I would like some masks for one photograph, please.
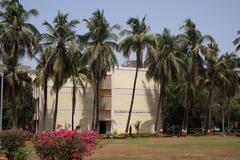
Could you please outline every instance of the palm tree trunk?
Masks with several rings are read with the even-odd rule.
[[[202,115],[200,115],[201,128],[204,129],[204,120]]]
[[[43,116],[43,129],[45,132],[46,128],[46,123],[47,109],[47,98],[48,84],[48,79],[46,78],[44,82],[44,106],[43,113],[44,111]]]
[[[203,134],[203,130],[205,129],[205,122],[204,118],[205,120],[204,116],[205,117],[203,113],[200,113],[199,119],[200,117],[201,125],[202,132]],[[200,102],[200,108],[203,108],[201,99]]]
[[[17,114],[16,101],[15,97],[16,99],[15,86],[15,67],[13,70],[13,77],[12,92],[12,101],[11,99],[12,105],[12,112],[13,124],[13,128],[18,128],[18,123]]]
[[[162,129],[162,106],[161,101],[162,103],[163,90],[164,86],[164,82],[163,80],[161,84],[160,82],[160,87],[161,87],[159,96],[158,105],[156,116],[155,125],[154,131],[157,133],[159,130],[158,131],[159,118],[160,120],[160,129]]]
[[[185,125],[186,115],[186,108],[183,114],[182,125],[182,129],[185,129]]]
[[[161,102],[161,89],[160,90],[158,102],[157,110],[155,123],[154,132],[157,133],[158,132],[158,128],[159,116],[161,115],[159,115],[161,108],[160,110],[161,104],[160,106]],[[160,86],[161,87],[162,89],[162,86]]]
[[[96,115],[95,117],[96,113],[96,94],[95,93],[97,92],[94,91],[94,95],[93,106],[92,119],[92,130],[94,130],[95,126],[95,121]]]
[[[125,131],[125,133],[128,133],[129,127],[131,116],[133,105],[135,95],[135,91],[136,85],[138,74],[139,67],[137,63],[137,65],[135,75],[134,83],[133,87],[132,96],[131,102],[128,115],[127,123]]]
[[[73,81],[72,96],[72,130],[74,130],[74,117],[75,113],[76,101],[76,84],[74,79]]]
[[[161,104],[160,117],[161,115],[160,120],[160,130],[164,131],[163,130],[163,121],[164,117],[163,112],[164,101],[165,89],[165,81],[163,81],[162,85],[163,83],[162,94],[161,98],[162,96],[161,100]]]
[[[191,99],[190,96],[191,98],[190,91],[190,80],[188,83],[187,90],[186,105],[185,116],[185,120],[184,129],[187,130],[188,130],[189,115],[189,111],[191,103]]]
[[[211,101],[212,97],[212,88],[210,85],[210,90],[209,90],[207,103],[208,113],[208,129],[209,131],[212,127],[211,122],[211,105],[212,99]]]
[[[191,88],[191,83],[194,84],[195,82],[194,83],[195,73],[195,53],[193,52],[192,58],[191,62],[192,61],[190,73],[187,86],[187,90],[186,105],[186,110],[185,115],[186,113],[185,118],[186,118],[185,121],[185,127],[184,127],[187,132],[188,132],[189,118],[189,110],[190,112],[191,102],[192,98],[190,92],[191,94],[190,90],[191,92],[190,86]],[[192,49],[193,51],[193,48]]]
[[[188,133],[189,121],[189,113],[191,104],[191,100],[189,98],[188,101],[186,113],[186,128],[185,128]]]
[[[224,116],[224,108],[222,104],[221,108],[222,112],[222,132],[224,136],[225,134],[225,130],[224,121],[225,123]]]
[[[227,103],[227,107],[226,108],[228,109],[227,116],[227,122],[228,134],[230,131],[230,111],[231,113],[230,104],[230,98],[228,97]]]
[[[58,82],[59,84],[58,79],[56,79],[56,95],[55,106],[54,115],[53,119],[54,117],[53,122],[53,128],[51,129],[55,130],[56,128],[57,115],[58,109],[58,97],[59,89]]]
[[[95,123],[94,127],[95,125],[94,130],[97,131],[98,130],[99,118],[99,87],[100,83],[98,79],[96,86],[96,116]]]

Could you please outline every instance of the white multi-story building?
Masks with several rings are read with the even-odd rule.
[[[115,69],[114,72],[109,72],[106,78],[101,85],[100,95],[100,99],[99,129],[100,133],[104,133],[116,131],[118,133],[124,133],[127,121],[128,114],[132,95],[132,91],[135,74],[135,68],[121,67]],[[159,93],[158,92],[158,88],[153,81],[148,81],[145,76],[146,70],[141,68],[139,71],[135,94],[133,109],[130,124],[133,125],[137,120],[141,121],[140,132],[153,132],[156,114],[157,101]],[[89,83],[86,87],[86,94],[83,96],[82,89],[78,87],[74,126],[79,125],[81,129],[91,129],[93,110],[93,92]],[[57,123],[66,128],[71,128],[72,102],[72,84],[70,80],[60,89],[59,94]],[[37,99],[36,112],[35,118],[37,123],[37,130],[42,130],[43,124],[43,106],[44,102],[43,91],[41,87],[34,87],[34,95]],[[53,118],[55,99],[55,94],[52,90],[53,83],[49,81],[48,85],[47,118],[46,129],[51,130],[53,122]]]

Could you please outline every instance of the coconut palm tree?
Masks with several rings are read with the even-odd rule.
[[[213,123],[211,121],[211,107],[213,95],[214,88],[219,87],[219,85],[223,84],[227,79],[227,78],[224,74],[226,67],[225,63],[222,56],[219,59],[218,54],[219,50],[217,44],[209,44],[209,46],[206,51],[210,53],[205,56],[206,68],[206,74],[205,72],[206,77],[205,82],[205,86],[207,87],[208,93],[207,103],[208,113],[208,130],[210,130],[211,125],[209,124]]]
[[[154,130],[158,133],[159,119],[160,121],[160,130],[164,129],[163,128],[162,110],[163,104],[163,99],[165,92],[165,87],[169,81],[173,80],[174,79],[179,79],[179,76],[178,76],[180,72],[181,66],[184,62],[178,57],[177,56],[177,42],[175,36],[171,35],[169,30],[165,28],[162,34],[161,35],[157,35],[157,39],[158,45],[156,49],[151,50],[147,57],[145,61],[145,63],[148,67],[148,69],[146,73],[146,77],[149,79],[150,78],[154,79],[155,82],[159,83],[159,86],[161,86],[156,115],[155,126]]]
[[[72,125],[72,130],[74,130],[74,120],[76,104],[76,99],[77,87],[80,86],[85,96],[85,86],[84,82],[86,82],[90,79],[91,75],[91,70],[83,63],[82,58],[83,57],[80,51],[79,46],[75,43],[68,49],[72,50],[69,52],[71,53],[70,57],[72,66],[72,70],[70,72],[70,80],[72,83],[73,84],[72,89],[72,120],[71,127]]]
[[[93,109],[96,115],[94,126],[94,130],[98,130],[99,112],[99,94],[100,86],[102,81],[106,76],[108,71],[113,70],[116,65],[118,66],[118,62],[113,50],[116,50],[118,46],[116,43],[118,36],[112,32],[116,29],[119,29],[119,26],[117,25],[110,26],[110,25],[107,21],[104,15],[104,11],[96,10],[92,15],[92,17],[84,20],[86,22],[88,31],[87,33],[79,37],[80,42],[82,42],[87,47],[84,54],[83,61],[87,62],[91,66],[92,74],[92,85],[94,88],[94,93],[96,97],[96,102]]]
[[[132,30],[123,30],[120,35],[127,35],[127,37],[120,42],[119,46],[119,50],[123,52],[124,57],[129,57],[132,51],[136,53],[136,69],[133,87],[131,102],[126,126],[125,133],[129,132],[128,131],[131,118],[131,115],[134,101],[136,84],[138,75],[138,69],[142,67],[144,50],[156,46],[157,43],[154,35],[148,34],[149,26],[148,28],[145,22],[145,17],[141,20],[138,18],[131,18],[127,21],[127,25],[129,25],[131,29]]]
[[[228,131],[230,131],[230,114],[231,110],[230,105],[230,99],[236,95],[239,88],[240,77],[238,68],[239,66],[240,59],[235,55],[237,54],[231,53],[227,53],[223,55],[223,60],[226,66],[224,73],[226,80],[225,80],[223,88],[224,88],[224,94],[227,100],[226,101],[226,105],[228,110],[227,115],[227,119]]]
[[[0,54],[5,54],[9,55],[8,60],[9,63],[11,60],[11,65],[6,65],[9,67],[8,69],[13,75],[15,75],[16,69],[18,62],[19,58],[25,55],[25,53],[28,53],[28,55],[32,56],[32,51],[33,45],[32,40],[35,35],[38,34],[38,30],[35,27],[35,26],[27,22],[30,17],[33,16],[37,16],[38,14],[37,10],[33,9],[29,10],[30,11],[25,10],[18,0],[4,0],[0,2],[0,8],[1,6],[2,10],[0,13],[0,21],[1,19],[0,26],[1,30],[0,37]],[[11,101],[12,105],[13,127],[18,127],[17,116],[16,103],[15,99],[16,95],[16,92],[15,83],[17,83],[15,77],[16,76],[13,76],[12,85],[12,99]]]
[[[192,100],[192,89],[196,90],[193,92],[197,92],[198,89],[200,84],[200,74],[201,70],[203,70],[203,61],[202,57],[206,55],[209,52],[204,52],[206,47],[204,44],[205,41],[209,41],[213,44],[214,40],[211,36],[207,35],[202,35],[200,31],[196,29],[196,25],[193,23],[191,19],[187,19],[184,23],[184,25],[179,29],[181,29],[185,30],[183,34],[179,35],[179,39],[183,42],[183,46],[186,46],[186,55],[189,57],[190,61],[190,66],[188,71],[187,72],[186,79],[188,83],[187,85],[186,104],[185,102],[186,107],[185,122],[184,127],[187,131],[188,125],[189,117],[189,113],[191,106]]]
[[[46,46],[48,47],[42,47],[40,53],[40,58],[35,57],[35,58],[38,63],[37,68],[36,66],[37,74],[35,80],[34,80],[36,85],[38,85],[42,86],[44,94],[44,99],[43,116],[43,124],[42,129],[45,130],[46,130],[46,124],[47,110],[47,106],[48,94],[47,96],[48,90],[48,81],[51,74],[50,68],[46,68],[50,66],[46,66],[48,60],[51,54],[52,49],[51,46]]]
[[[70,75],[71,70],[73,69],[72,66],[70,56],[70,46],[72,45],[76,38],[74,28],[79,22],[78,20],[74,20],[68,21],[68,14],[63,14],[59,12],[58,11],[58,15],[54,18],[53,25],[52,25],[46,21],[42,24],[47,28],[48,33],[42,34],[45,45],[47,45],[51,46],[51,55],[50,55],[46,64],[46,68],[49,68],[50,70],[51,75],[50,75],[53,79],[54,83],[53,85],[53,89],[56,93],[55,106],[54,111],[53,124],[52,129],[55,130],[57,118],[58,106],[58,97],[59,91],[63,84],[66,82]]]

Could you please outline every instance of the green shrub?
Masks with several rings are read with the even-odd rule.
[[[26,132],[22,130],[12,129],[10,130],[6,130],[1,132],[0,135],[1,145],[4,150],[5,150],[7,158],[10,160],[25,160],[27,156],[27,151],[22,148],[25,147],[25,140],[28,136],[27,132]],[[25,157],[25,159],[23,158],[20,157]]]
[[[81,127],[80,125],[77,125],[75,129],[79,131],[80,131]]]
[[[22,148],[24,147],[20,148],[15,152],[14,153],[14,159],[19,160],[27,160],[29,153],[26,148]]]
[[[141,121],[137,120],[139,121],[137,121],[134,123],[135,129],[137,133],[137,135],[138,135],[140,128]]]

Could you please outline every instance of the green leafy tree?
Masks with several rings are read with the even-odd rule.
[[[14,74],[10,71],[6,65],[2,64],[0,67],[0,71],[4,73],[4,105],[3,122],[3,128],[10,128],[12,125],[13,121],[11,106],[11,100],[12,90],[11,90],[13,83],[13,75],[15,78],[15,85],[16,91],[15,93],[17,116],[19,118],[17,126],[24,128],[26,123],[27,124],[32,124],[34,112],[34,108],[35,100],[33,97],[32,90],[32,82],[31,77],[28,76],[28,72],[30,71],[30,67],[29,67],[19,64],[16,67],[15,74]]]
[[[164,118],[163,116],[164,121],[163,122],[163,126],[168,127],[172,125],[176,125],[180,127],[182,125],[184,112],[184,105],[182,99],[184,99],[185,94],[184,88],[183,82],[180,80],[177,81],[171,81],[166,85],[165,89],[164,106],[163,110]]]
[[[239,92],[238,94],[231,98],[230,105],[229,103],[231,110],[231,118],[230,116],[231,120],[233,120],[235,122],[240,121],[240,97]],[[238,127],[236,126],[234,125],[234,127]]]
[[[25,55],[26,52],[30,56],[32,56],[32,51],[33,45],[32,40],[35,35],[38,34],[38,31],[33,24],[26,22],[32,16],[37,16],[38,14],[37,10],[33,9],[29,10],[30,11],[25,10],[18,0],[4,0],[0,2],[0,6],[2,10],[0,12],[0,31],[1,29],[0,36],[0,43],[1,47],[0,51],[1,55],[8,55],[8,62],[3,63],[8,63],[7,66],[9,71],[12,75],[16,75],[16,66],[17,68],[19,58]],[[13,128],[18,127],[18,122],[16,104],[16,99],[15,101],[16,93],[16,86],[17,80],[15,76],[12,76],[12,96],[11,94],[13,124]]]
[[[196,128],[200,128],[200,126],[202,130],[200,131],[205,131],[207,124],[208,115],[208,111],[209,109],[207,105],[208,95],[208,90],[206,88],[204,83],[201,83],[201,85],[199,89],[199,91],[197,95],[195,95],[194,100],[194,108],[192,110],[192,122],[191,127]]]

